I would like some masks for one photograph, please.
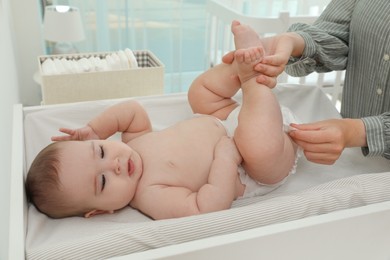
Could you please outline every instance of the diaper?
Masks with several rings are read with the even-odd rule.
[[[239,166],[239,175],[241,183],[247,186],[246,187],[243,196],[238,199],[245,198],[257,196],[266,194],[272,191],[284,183],[288,177],[296,172],[297,162],[302,153],[299,147],[296,154],[295,162],[293,166],[290,170],[288,175],[284,179],[279,182],[275,184],[270,185],[261,183],[256,181],[249,176],[241,166]],[[221,121],[226,129],[228,136],[233,137],[235,129],[238,125],[238,117],[240,110],[241,106],[237,106],[229,115],[225,121]],[[290,131],[294,130],[290,125],[290,123],[300,123],[289,108],[282,106],[281,105],[281,109],[283,121],[283,129],[286,133]]]
[[[246,173],[242,166],[239,166],[238,170],[239,176],[241,183],[245,185],[246,187],[244,193],[242,196],[237,198],[240,199],[264,195],[272,191],[282,185],[286,180],[288,176],[287,176],[281,181],[275,184],[263,184],[258,182],[253,179],[247,174]],[[291,170],[290,172],[289,176],[291,174]]]

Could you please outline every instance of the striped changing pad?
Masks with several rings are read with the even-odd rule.
[[[311,216],[390,200],[390,172],[385,173],[365,174],[340,179],[322,184],[303,191],[281,196],[271,195],[251,198],[236,201],[231,209],[218,212],[182,218],[157,221],[152,221],[134,210],[129,208],[121,211],[114,217],[110,215],[97,216],[91,219],[75,218],[66,219],[66,221],[49,219],[43,215],[36,212],[35,207],[30,207],[29,214],[34,214],[37,219],[34,227],[30,227],[26,246],[28,259],[101,259],[129,254],[218,235],[233,233],[267,225],[295,220]]]

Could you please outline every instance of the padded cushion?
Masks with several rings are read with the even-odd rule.
[[[360,149],[346,149],[336,164],[329,166],[310,163],[303,158],[299,160],[296,174],[290,176],[282,186],[265,196],[236,200],[231,209],[213,213],[176,219],[153,221],[132,208],[128,207],[112,215],[101,215],[88,219],[76,217],[58,220],[51,219],[40,213],[32,206],[29,207],[26,243],[26,254],[29,259],[99,259],[133,253],[208,237],[242,231],[271,224],[285,222],[311,216],[388,200],[390,199],[390,173],[379,173],[388,171],[388,161],[383,158],[366,158],[361,155]],[[63,105],[29,107],[24,109],[25,118],[24,122],[26,157],[24,164],[27,169],[38,152],[49,143],[51,135],[58,135],[58,127],[80,127],[109,105],[121,100],[106,100]],[[310,122],[327,118],[338,118],[339,114],[321,90],[315,87],[294,85],[279,85],[274,91],[282,105],[289,107],[302,122]],[[161,129],[193,115],[187,101],[186,93],[136,98],[144,105],[150,115],[154,130]],[[379,174],[367,174],[377,172]]]

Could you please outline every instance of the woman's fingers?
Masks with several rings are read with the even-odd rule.
[[[304,156],[305,154],[306,159],[314,163],[322,164],[327,165],[331,165],[335,163],[339,158],[341,154],[337,154],[319,153],[315,153],[307,151],[304,151]]]
[[[229,52],[222,57],[222,62],[226,64],[232,64],[232,63],[234,59],[234,51],[231,51]]]
[[[291,126],[298,129],[289,133],[290,137],[303,149],[305,155],[308,160],[316,163],[327,164],[327,165],[332,164],[340,157],[345,147],[345,139],[341,129],[339,128],[336,120],[328,120],[310,124],[291,124]]]
[[[284,66],[275,66],[267,64],[261,63],[259,63],[254,66],[254,70],[262,74],[266,75],[270,77],[276,77],[282,73],[283,73],[284,69]]]
[[[274,88],[275,87],[277,83],[277,79],[275,77],[271,77],[264,75],[260,75],[256,77],[257,84],[258,83],[264,85],[270,88]]]
[[[308,160],[315,163],[325,164],[327,165],[334,164],[336,160],[340,157],[343,149],[335,148],[338,146],[333,146],[335,145],[330,143],[316,144],[309,143],[298,141],[296,141],[297,145],[300,146],[303,150],[304,154],[307,159]]]
[[[314,144],[328,143],[332,143],[333,137],[329,135],[327,131],[317,130],[294,130],[296,131],[292,131],[288,134],[295,140],[300,141],[307,143]]]
[[[287,59],[282,55],[280,55],[274,54],[276,55],[272,55],[264,56],[261,63],[273,66],[283,66],[283,67],[287,64],[288,60],[289,59],[285,60]]]

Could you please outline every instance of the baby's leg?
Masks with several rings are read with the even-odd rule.
[[[193,81],[188,92],[188,99],[194,113],[198,113],[212,115],[222,120],[227,118],[231,111],[238,106],[237,102],[231,98],[240,90],[241,83],[237,76],[235,70],[231,64],[219,64],[203,73]]]
[[[220,64],[206,71],[193,81],[188,93],[188,99],[194,113],[197,113],[213,115],[224,120],[237,105],[237,104],[232,98],[237,92],[240,89],[241,83],[237,75],[236,69],[231,64]],[[248,47],[257,46],[261,46],[261,42],[257,34],[249,27],[241,24],[237,21],[232,22],[232,32],[241,36],[239,37],[235,37],[235,43],[243,48],[244,45]],[[257,51],[250,54],[257,56],[259,62],[263,54],[263,49],[259,47]],[[253,77],[255,74],[250,73],[244,77]],[[238,50],[238,54],[242,53],[242,50]]]
[[[234,135],[234,139],[239,150],[243,158],[243,165],[248,174],[253,178],[259,182],[267,184],[277,183],[287,176],[295,161],[295,146],[289,137],[283,132],[282,117],[279,104],[271,89],[266,86],[257,84],[252,67],[258,62],[258,56],[260,51],[258,47],[253,47],[236,51],[234,64],[238,74],[242,82],[241,88],[243,93],[243,100],[242,107],[239,114],[239,124]],[[244,34],[236,28],[232,31],[241,33],[235,33],[236,41],[239,45],[240,39]]]

